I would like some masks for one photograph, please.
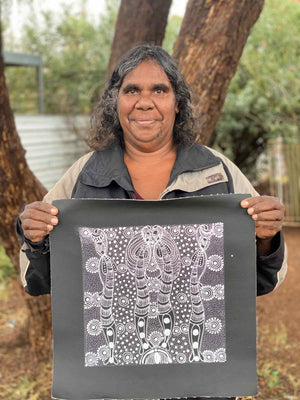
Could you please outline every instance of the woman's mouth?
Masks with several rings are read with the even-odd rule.
[[[151,119],[149,120],[134,120],[137,124],[142,125],[149,125],[155,122],[155,120]]]

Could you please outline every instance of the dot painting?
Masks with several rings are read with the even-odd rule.
[[[181,225],[155,225],[109,228],[78,227],[81,244],[84,293],[83,297],[85,366],[89,367],[117,365],[226,362],[224,275],[224,247],[223,222],[207,224]]]

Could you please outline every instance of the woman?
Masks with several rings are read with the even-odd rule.
[[[254,196],[242,201],[241,205],[255,221],[257,241],[257,287],[259,295],[270,292],[283,278],[285,273],[284,246],[281,230],[283,220],[284,210],[277,197],[259,196],[246,178],[233,163],[217,152],[195,143],[197,133],[193,122],[189,92],[187,86],[174,61],[164,50],[157,46],[143,45],[132,49],[116,67],[101,99],[94,112],[92,123],[94,130],[90,145],[95,151],[84,156],[69,169],[64,176],[46,196],[44,201],[28,204],[20,216],[19,231],[23,244],[22,248],[28,259],[23,270],[25,290],[30,294],[37,295],[50,292],[49,254],[48,235],[58,222],[56,215],[58,211],[51,203],[53,199],[68,198],[130,198],[152,200],[225,193],[249,193]]]

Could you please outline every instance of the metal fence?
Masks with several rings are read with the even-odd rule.
[[[85,153],[86,147],[83,141],[79,139],[74,129],[78,131],[83,132],[87,130],[89,126],[89,118],[85,116],[78,116],[71,119],[64,116],[50,115],[16,115],[15,119],[17,130],[21,139],[22,144],[26,151],[26,159],[30,168],[36,176],[48,190],[59,180],[67,169],[81,156]]]
[[[285,225],[290,226],[300,226],[300,143],[288,144],[283,143],[282,137],[269,142],[270,165],[269,178],[271,195],[274,195],[279,197],[285,206],[286,210],[285,215]]]

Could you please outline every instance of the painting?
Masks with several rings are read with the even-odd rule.
[[[54,351],[53,397],[62,399],[151,398],[252,395],[256,393],[255,309],[255,238],[253,221],[239,205],[245,195],[221,195],[160,201],[116,200],[61,200],[54,203],[59,210],[60,223],[51,235],[51,263]]]
[[[226,362],[225,326],[223,224],[219,222],[214,224],[172,225],[148,225],[143,227],[95,228],[81,227],[79,231],[83,257],[82,264],[84,291],[85,366],[109,365],[186,363],[187,362]]]

